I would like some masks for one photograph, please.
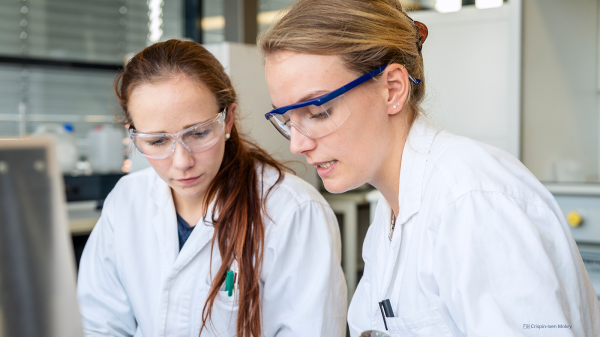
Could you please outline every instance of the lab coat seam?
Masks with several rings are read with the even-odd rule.
[[[327,204],[320,203],[319,201],[313,200],[307,200],[295,206],[287,212],[287,214],[283,217],[282,218],[281,223],[277,223],[273,221],[273,224],[277,227],[269,234],[272,235],[276,235],[286,223],[289,226],[291,226],[292,221],[288,219],[299,212],[298,211],[299,209],[306,205],[315,203],[320,205],[326,209],[331,209],[329,205]]]
[[[119,255],[117,252],[117,246],[115,239],[115,230],[114,225],[110,218],[111,210],[110,212],[111,203],[109,203],[105,212],[104,208],[96,227],[94,228],[95,236],[97,236],[104,232],[108,231],[111,238],[111,242],[112,247],[111,252],[111,256],[109,268],[114,275],[115,281],[126,296],[126,303],[121,302],[121,304],[127,305],[134,321],[135,321],[135,314],[133,305],[131,303],[129,296],[127,296],[127,291],[122,281],[120,262]],[[119,317],[119,321],[123,322],[129,317]],[[93,237],[89,244],[96,240]],[[102,259],[105,264],[107,259]]]
[[[500,195],[509,199],[509,200],[513,200],[526,206],[532,206],[546,212],[553,214],[552,210],[548,207],[544,205],[538,205],[530,203],[526,200],[521,199],[499,191],[488,191],[474,190],[463,194],[460,198],[448,204],[443,210],[442,215],[446,212],[448,208],[454,206],[458,202],[474,194],[491,194]],[[498,285],[490,274],[490,270],[486,266],[484,261],[480,259],[476,259],[476,263],[479,270],[484,274],[491,291],[490,291],[489,295],[493,298],[495,303],[499,303],[496,294],[498,291]],[[482,246],[482,242],[477,240],[473,243],[478,251],[486,251],[486,247]],[[480,237],[481,235],[480,231],[482,227],[478,226],[473,226],[471,229],[475,232],[475,236]],[[458,322],[454,317],[448,308],[450,314],[453,319]],[[464,322],[464,326],[470,326],[473,325]],[[441,293],[439,297],[442,297]]]
[[[113,259],[114,263],[113,267],[115,271],[117,280],[122,289],[125,291],[125,288],[122,282],[122,276],[121,271],[122,267],[122,263],[120,258],[121,254],[118,253],[118,245],[115,239],[117,235],[113,220],[111,215],[115,212],[111,209],[115,207],[113,203],[114,199],[112,190],[105,200],[107,200],[108,204],[105,211],[104,206],[102,212],[101,217],[106,215],[105,221],[101,221],[102,218],[98,220],[98,231],[110,231],[112,248]],[[130,303],[129,304],[133,313],[133,308]]]
[[[473,189],[465,192],[460,195],[455,199],[442,207],[441,213],[444,213],[447,208],[460,201],[468,196],[475,194],[492,194],[501,195],[510,199],[516,200],[526,204],[530,206],[543,209],[549,211],[553,214],[552,210],[548,205],[544,204],[542,205],[533,203],[521,197],[518,197],[508,193],[500,191],[478,190]]]
[[[460,325],[468,329],[471,324],[465,321],[460,322],[460,316],[453,315],[452,307],[446,306],[449,315],[456,325]],[[476,259],[476,263],[479,270],[484,272],[488,283],[492,288],[494,283],[493,283],[490,277],[488,270],[482,263],[481,259]],[[458,199],[452,202],[445,207],[440,215],[440,218],[443,218],[443,214],[446,213],[447,209],[452,206],[456,205],[457,202],[461,200],[465,197],[471,193],[466,193]],[[442,300],[445,296],[441,293],[441,289],[438,288],[438,295]],[[480,242],[475,242],[478,250],[482,249],[480,246]],[[436,282],[440,282],[439,281],[434,271],[433,275]],[[437,251],[437,239],[434,245],[434,251]],[[479,227],[477,225],[475,229],[476,231]],[[440,223],[441,226],[441,220]],[[492,294],[493,297],[493,291]],[[495,301],[495,295],[494,298]]]
[[[298,205],[311,201],[318,201],[327,204],[327,203],[320,193],[319,193],[308,183],[292,173],[282,172],[283,178],[279,184],[275,185],[275,176],[267,176],[264,180],[272,185],[268,187],[274,186],[269,197],[270,198],[279,193],[288,193],[289,195],[290,202],[294,202]],[[307,191],[307,189],[302,189],[306,193],[298,193],[298,190],[294,187],[309,187],[312,191]],[[265,175],[274,174],[275,170],[273,169],[267,169]],[[266,192],[269,189],[265,189]]]

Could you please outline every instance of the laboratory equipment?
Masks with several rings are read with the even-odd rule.
[[[72,124],[67,123],[63,124],[53,123],[45,123],[38,125],[33,135],[34,136],[52,137],[55,139],[57,159],[62,172],[68,174],[75,169],[78,157],[78,151],[75,137],[73,133],[74,130]]]
[[[74,259],[69,237],[62,179],[55,153],[55,141],[51,138],[32,138],[24,139],[0,140],[0,337],[74,337],[83,336],[80,316],[76,302]]]
[[[109,124],[95,125],[89,132],[87,137],[89,157],[92,169],[96,173],[115,173],[120,172],[123,165],[124,157],[124,151],[123,138],[125,137],[124,130],[120,127]]]
[[[375,330],[367,330],[369,331],[365,331],[360,334],[359,337],[390,337],[387,333]]]
[[[523,2],[522,71],[522,161],[554,195],[564,214],[579,248],[580,254],[597,293],[600,297],[600,117],[599,93],[600,63],[599,46],[600,0],[575,0],[566,2],[559,0],[533,0]]]

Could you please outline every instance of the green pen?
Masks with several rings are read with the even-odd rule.
[[[234,272],[230,270],[227,271],[226,280],[225,291],[228,291],[228,295],[230,298],[233,294],[234,286]]]

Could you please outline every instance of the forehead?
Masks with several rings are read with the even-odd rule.
[[[288,51],[279,51],[267,57],[265,65],[267,83],[270,92],[273,105],[280,107],[298,102],[300,99],[313,92],[325,93],[336,89],[346,84],[356,78],[356,74],[348,70],[344,65],[340,57],[335,55],[323,55],[305,54]]]
[[[167,132],[172,133],[180,131],[186,126],[207,120],[219,112],[216,96],[202,83],[183,75],[179,75],[154,83],[146,83],[135,88],[129,97],[128,111],[137,130],[141,132]]]

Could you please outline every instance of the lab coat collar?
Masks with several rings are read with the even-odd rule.
[[[162,209],[172,197],[171,192],[170,186],[164,181],[156,174],[153,182],[149,192],[151,200],[155,203],[156,206]]]
[[[212,218],[212,209],[214,205],[214,201],[209,205],[206,216],[199,221],[180,253],[179,248],[179,240],[178,236],[176,212],[170,186],[157,175],[150,190],[150,197],[158,208],[158,211],[153,218],[152,223],[161,253],[161,267],[164,275],[168,275],[169,279],[173,277],[199,253],[213,237],[214,228],[210,221]]]
[[[425,169],[427,158],[434,139],[438,131],[421,118],[417,118],[412,126],[405,144],[402,157],[398,197],[399,205],[399,213],[396,218],[396,226],[403,224],[420,210],[421,199]]]
[[[174,260],[174,264],[171,273],[172,277],[175,277],[184,267],[188,265],[191,261],[205,246],[211,242],[214,234],[214,226],[211,221],[212,219],[212,210],[214,206],[214,200],[209,206],[207,211],[205,217],[201,218],[197,224],[195,229],[193,230],[185,244]],[[218,245],[215,244],[215,249],[214,254],[219,254]],[[179,241],[177,239],[177,250]]]
[[[419,118],[413,123],[403,151],[400,174],[399,191],[399,213],[396,218],[396,224],[391,244],[391,248],[387,254],[387,259],[380,266],[382,269],[383,278],[379,279],[379,292],[378,296],[382,299],[389,297],[394,276],[403,272],[401,271],[396,272],[396,265],[402,239],[402,226],[414,215],[418,212],[420,208],[424,175],[427,157],[437,131],[424,120]],[[383,223],[382,228],[388,228],[391,214],[391,207],[384,197],[382,201],[383,219],[377,216],[374,222]],[[380,240],[387,240],[387,231],[383,230]],[[384,246],[380,244],[379,249]]]

